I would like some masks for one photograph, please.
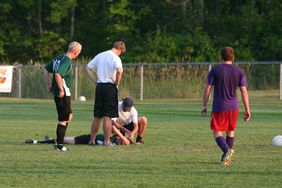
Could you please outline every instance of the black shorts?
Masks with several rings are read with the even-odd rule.
[[[104,117],[106,116],[111,118],[118,117],[118,90],[115,84],[109,83],[98,83],[96,87],[95,97],[94,112],[94,117]]]
[[[125,128],[130,131],[133,131],[134,130],[134,126],[133,122],[130,123],[122,126]]]
[[[86,134],[88,135],[82,135],[75,137],[75,144],[89,144],[90,138],[90,134]]]
[[[60,98],[56,96],[55,95],[54,99],[56,106],[58,117],[58,121],[67,121],[69,120],[69,116],[72,112],[71,105],[71,97],[69,96],[65,96],[62,98]]]
[[[75,144],[89,144],[90,138],[91,135],[89,134],[84,134],[86,135],[81,135],[74,138],[75,140]],[[97,135],[96,136],[96,140],[95,140],[97,144],[97,140],[102,141],[104,141],[104,135],[100,134],[99,134]]]

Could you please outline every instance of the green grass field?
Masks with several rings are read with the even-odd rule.
[[[140,115],[146,115],[149,121],[148,128],[144,139],[145,145],[118,146],[114,147],[90,146],[81,146],[69,145],[70,151],[66,152],[55,152],[52,145],[30,145],[23,143],[26,138],[42,139],[47,134],[51,137],[55,137],[56,121],[55,104],[50,100],[44,100],[0,98],[0,187],[114,187],[125,187],[129,188],[140,187],[226,187],[281,187],[282,179],[282,161],[281,157],[282,149],[271,145],[272,137],[282,133],[282,103],[279,99],[277,91],[251,92],[250,97],[252,116],[251,122],[244,123],[241,112],[234,146],[237,152],[232,166],[228,167],[219,164],[221,153],[214,141],[209,126],[209,117],[200,117],[201,100],[151,100],[137,101],[135,106],[138,110]],[[85,103],[73,102],[74,118],[68,129],[67,134],[71,136],[89,133],[92,119],[92,100]],[[243,110],[242,103],[239,109]]]

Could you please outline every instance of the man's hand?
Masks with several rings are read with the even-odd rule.
[[[206,116],[207,112],[207,106],[202,106],[201,113],[201,114],[203,117]]]
[[[52,86],[49,84],[47,85],[47,89],[50,93],[52,89]]]
[[[244,120],[245,122],[249,121],[251,116],[250,112],[246,111],[245,110],[244,116]]]
[[[133,141],[134,139],[134,134],[132,134],[132,131],[129,136],[130,137],[129,140]]]
[[[59,93],[58,97],[61,98],[65,97],[64,96],[64,90],[60,90]]]

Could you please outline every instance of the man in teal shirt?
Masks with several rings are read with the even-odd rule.
[[[71,60],[76,58],[80,54],[82,47],[79,43],[74,41],[70,43],[68,47],[68,51],[64,54],[60,55],[55,58],[45,66],[44,73],[48,91],[53,93],[57,111],[58,117],[58,121],[56,133],[57,137],[57,142],[54,146],[55,149],[61,151],[67,151],[68,149],[63,144],[63,142],[65,135],[68,123],[72,119],[71,100],[71,94],[70,90],[71,84],[71,70],[72,72]],[[51,85],[50,74],[51,73],[53,74],[52,83]]]

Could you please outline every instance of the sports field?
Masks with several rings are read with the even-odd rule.
[[[268,187],[281,187],[282,179],[282,148],[274,147],[271,144],[272,137],[282,133],[282,102],[278,98],[278,91],[269,91],[265,92],[250,92],[250,103],[252,115],[250,122],[244,124],[242,114],[243,110],[242,104],[234,148],[237,152],[232,166],[227,167],[219,164],[221,153],[214,141],[209,126],[209,117],[200,117],[201,100],[152,100],[136,101],[135,106],[138,110],[140,115],[146,115],[149,121],[148,128],[144,139],[145,145],[118,146],[114,147],[92,146],[81,146],[69,145],[70,151],[66,152],[60,152],[54,151],[52,145],[29,145],[24,143],[26,138],[42,139],[47,134],[54,139],[56,126],[56,115],[53,101],[47,100],[0,98],[0,187],[114,187],[140,188],[155,187]],[[93,100],[89,100],[85,103],[73,102],[74,118],[66,134],[71,136],[89,133],[92,119]]]

